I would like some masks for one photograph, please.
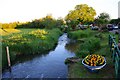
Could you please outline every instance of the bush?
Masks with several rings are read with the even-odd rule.
[[[59,26],[63,25],[63,21],[62,20],[58,20],[51,18],[45,17],[45,18],[33,20],[32,22],[27,22],[23,24],[17,25],[16,28],[36,28],[45,29],[43,28],[47,29],[51,29],[61,27]]]
[[[76,39],[75,40],[82,38],[85,38],[89,36],[89,33],[85,31],[79,30],[80,31],[75,31],[68,33],[68,37],[72,39]]]
[[[100,50],[100,39],[92,37],[91,38],[87,38],[89,39],[85,41],[85,42],[81,44],[79,48],[76,52],[78,56],[83,58],[89,54],[94,54],[99,48]]]
[[[81,50],[76,52],[77,54],[76,55],[81,58],[85,58],[88,54],[90,54],[88,50]]]
[[[100,39],[92,37],[91,38],[83,44],[88,45],[86,47],[90,53],[91,54],[92,54],[97,50],[100,48]]]

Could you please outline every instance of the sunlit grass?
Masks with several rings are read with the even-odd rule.
[[[13,34],[9,35],[6,35],[2,36],[1,40],[0,38],[0,42],[2,42],[2,60],[3,58],[2,62],[3,66],[5,66],[7,62],[6,57],[6,46],[9,46],[11,59],[12,61],[16,59],[18,55],[19,56],[25,55],[31,55],[45,53],[45,52],[50,50],[53,49],[53,48],[57,42],[59,36],[62,32],[58,29],[47,30],[43,29],[19,29],[20,32],[18,33]]]
[[[17,29],[0,29],[0,36],[3,36],[8,35],[13,33],[17,33],[21,31]]]

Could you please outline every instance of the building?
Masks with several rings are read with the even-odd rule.
[[[120,18],[120,0],[118,3],[118,18]]]

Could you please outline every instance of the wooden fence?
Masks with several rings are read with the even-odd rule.
[[[109,36],[109,41],[110,51],[112,52],[112,56],[115,68],[115,70],[116,78],[120,78],[120,49],[119,49],[114,37],[110,35]]]

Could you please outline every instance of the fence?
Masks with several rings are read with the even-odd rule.
[[[115,68],[115,70],[116,78],[120,78],[120,51],[114,37],[110,35],[109,36],[109,41],[110,51],[112,52],[112,56]]]

